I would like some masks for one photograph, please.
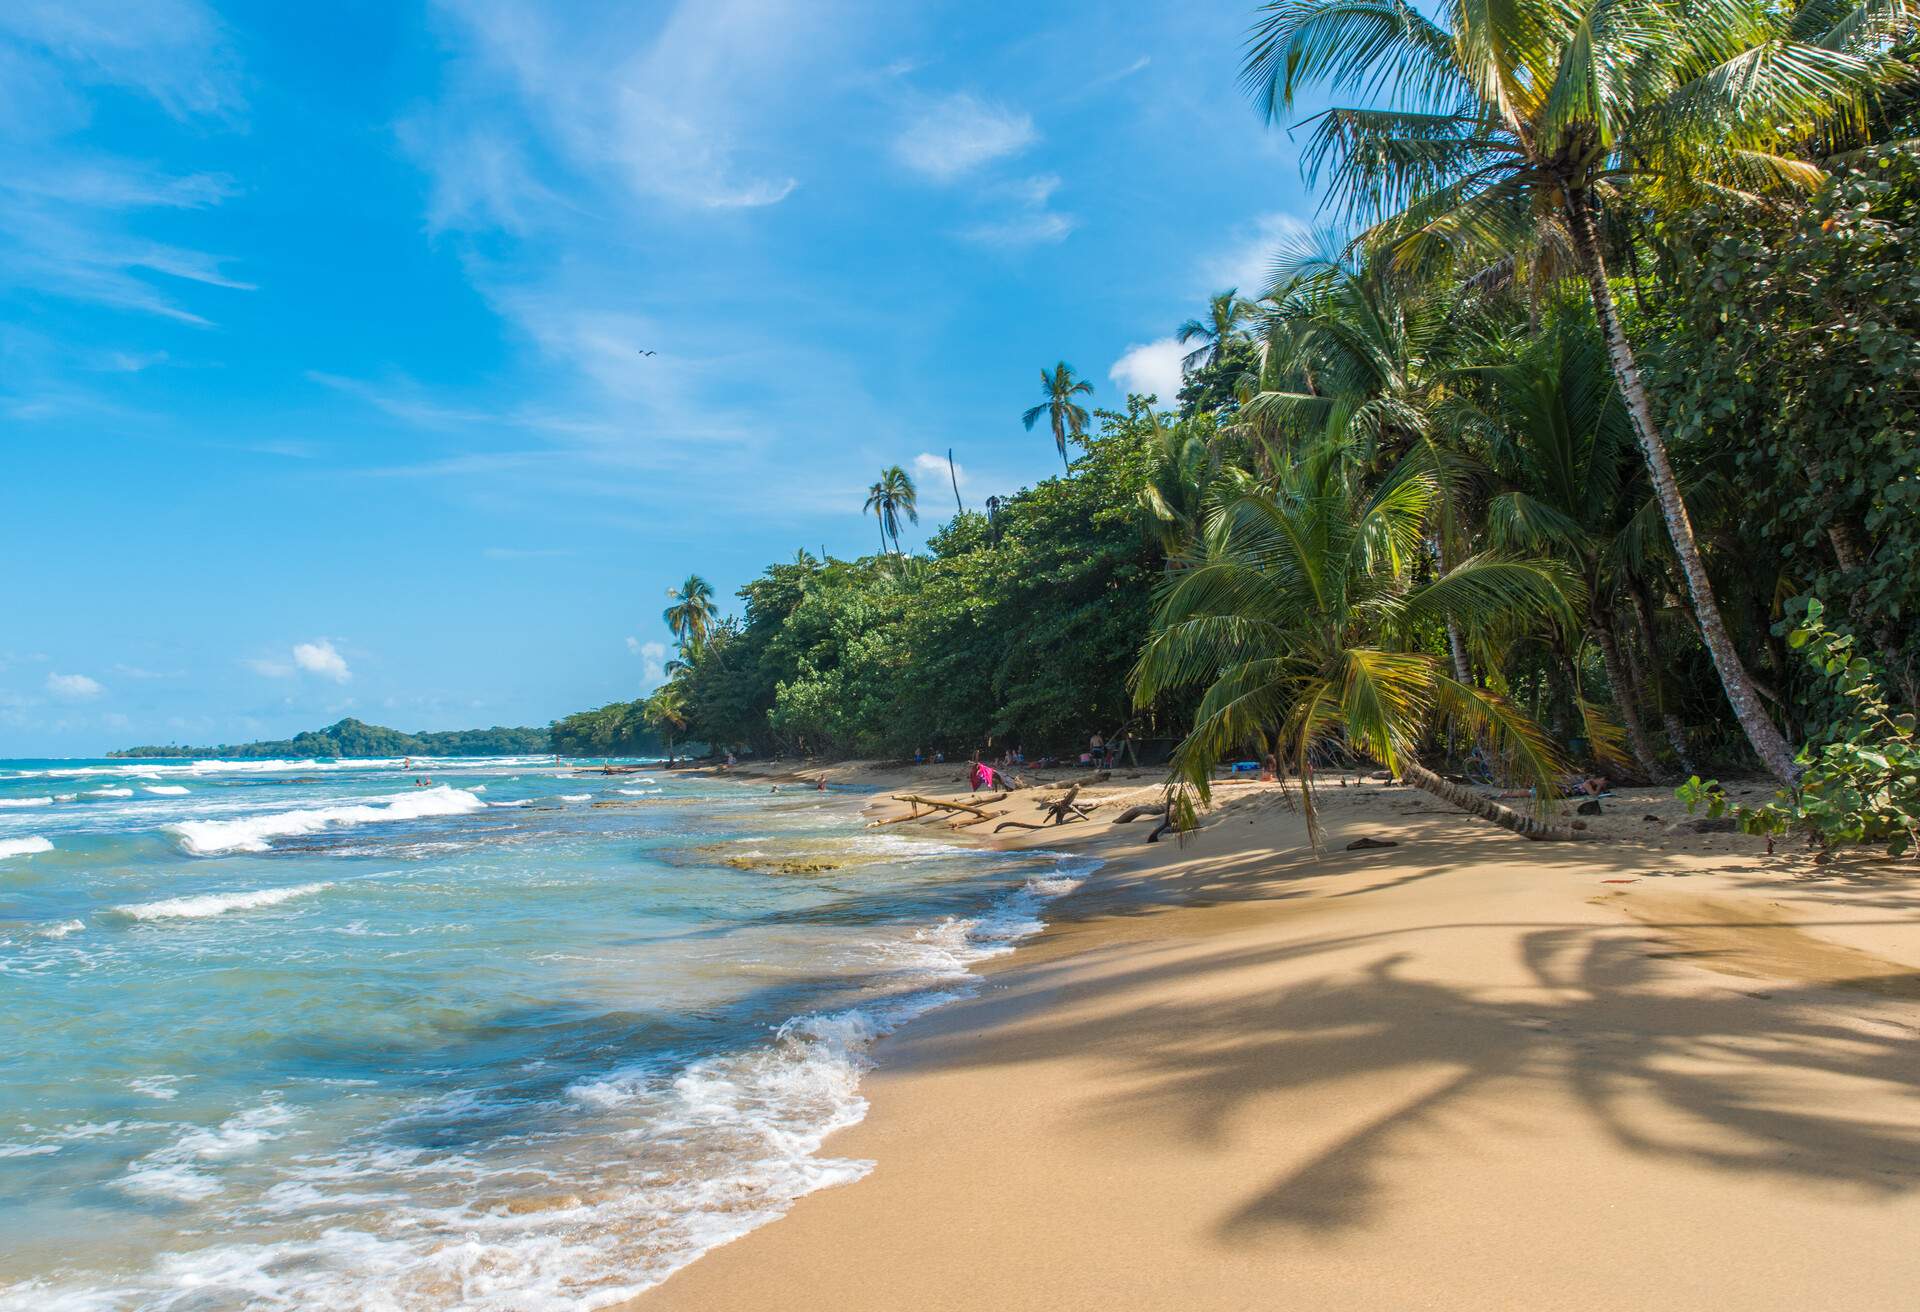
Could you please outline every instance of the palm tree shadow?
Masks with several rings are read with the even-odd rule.
[[[1384,1168],[1418,1149],[1420,1136],[1459,1134],[1462,1124],[1490,1123],[1500,1096],[1518,1086],[1568,1093],[1602,1133],[1630,1153],[1719,1171],[1850,1189],[1880,1200],[1920,1191],[1920,1116],[1871,1119],[1840,1098],[1806,1099],[1809,1079],[1868,1083],[1903,1098],[1920,1098],[1920,1042],[1886,1010],[1891,999],[1920,996],[1920,974],[1904,977],[1891,997],[1884,980],[1767,986],[1766,992],[1676,990],[1655,946],[1636,933],[1584,924],[1543,924],[1520,934],[1522,960],[1539,987],[1525,996],[1416,978],[1393,942],[1410,933],[1487,928],[1463,924],[1325,938],[1158,963],[1069,987],[1080,999],[1103,991],[1170,998],[1184,981],[1379,943],[1390,950],[1362,970],[1345,969],[1233,1000],[1163,1001],[1133,1011],[1125,1043],[1116,1043],[1104,1018],[1031,1021],[967,1058],[995,1064],[1045,1061],[1063,1051],[1098,1052],[1126,1089],[1086,1108],[1092,1125],[1158,1123],[1199,1144],[1225,1144],[1229,1121],[1256,1099],[1331,1087],[1369,1075],[1398,1075],[1414,1093],[1283,1173],[1214,1224],[1218,1241],[1236,1246],[1286,1230],[1326,1234],[1372,1223],[1391,1203]],[[1059,967],[1042,966],[1020,990],[1043,991]]]

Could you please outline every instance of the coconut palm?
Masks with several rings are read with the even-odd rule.
[[[1310,831],[1317,837],[1312,781],[1317,760],[1339,745],[1372,757],[1421,790],[1531,839],[1571,839],[1573,830],[1513,809],[1444,779],[1419,761],[1420,745],[1448,721],[1481,734],[1513,779],[1532,785],[1542,810],[1552,802],[1562,765],[1541,730],[1498,694],[1455,678],[1441,658],[1418,646],[1416,631],[1453,614],[1469,627],[1511,625],[1521,618],[1569,612],[1568,581],[1549,564],[1481,555],[1467,559],[1424,584],[1415,581],[1426,524],[1439,492],[1430,473],[1402,471],[1370,496],[1359,495],[1337,468],[1317,477],[1285,470],[1276,493],[1246,492],[1218,505],[1209,516],[1203,540],[1161,586],[1154,628],[1132,675],[1137,704],[1144,706],[1174,689],[1204,688],[1193,729],[1173,755],[1174,776],[1205,793],[1211,769],[1229,753],[1253,744],[1270,744],[1284,766],[1300,776]]]
[[[1359,259],[1328,231],[1306,235],[1282,248],[1266,316],[1266,385],[1243,406],[1240,424],[1266,441],[1280,440],[1284,459],[1339,460],[1360,471],[1388,467],[1415,453],[1435,477],[1440,494],[1429,529],[1429,552],[1437,568],[1465,555],[1468,530],[1466,505],[1477,468],[1444,442],[1435,420],[1451,400],[1450,363],[1469,327],[1460,290],[1450,283],[1410,279],[1381,258]],[[1471,683],[1471,669],[1460,625],[1449,619],[1446,626],[1456,677]]]
[[[1070,469],[1067,453],[1068,437],[1077,439],[1083,436],[1089,417],[1088,411],[1073,400],[1076,395],[1091,394],[1094,390],[1091,382],[1076,378],[1070,365],[1062,360],[1052,370],[1041,369],[1042,390],[1046,397],[1043,402],[1028,409],[1022,417],[1025,428],[1030,432],[1043,415],[1049,418],[1052,432],[1065,469]]]
[[[674,742],[677,735],[685,730],[688,722],[687,704],[684,688],[677,682],[668,682],[657,689],[642,705],[642,715],[646,724],[662,735],[669,754],[669,761],[674,760]]]
[[[881,527],[883,554],[886,548],[887,537],[891,534],[895,553],[899,554],[899,533],[902,518],[917,525],[917,490],[910,476],[897,464],[883,470],[880,479],[871,486],[863,509],[876,515]]]
[[[1634,447],[1634,435],[1592,322],[1570,308],[1554,315],[1507,363],[1460,371],[1462,378],[1477,378],[1488,404],[1460,406],[1453,417],[1472,424],[1486,440],[1488,464],[1499,488],[1485,503],[1486,541],[1495,549],[1561,560],[1581,581],[1588,601],[1584,632],[1597,644],[1635,763],[1647,779],[1666,777],[1641,711],[1644,692],[1624,656],[1613,603],[1629,586],[1631,567],[1645,568],[1649,521],[1643,512],[1648,490]],[[1600,746],[1616,733],[1580,695],[1576,675],[1572,692],[1591,741]]]
[[[668,589],[667,594],[673,603],[663,611],[663,617],[683,653],[698,651],[712,632],[717,615],[712,586],[698,574],[692,574],[679,587]]]
[[[1308,148],[1309,171],[1330,170],[1339,195],[1358,213],[1382,219],[1373,235],[1409,266],[1450,259],[1472,268],[1563,243],[1584,278],[1690,595],[1696,619],[1737,717],[1760,759],[1785,781],[1796,777],[1791,749],[1770,721],[1721,617],[1662,436],[1611,295],[1601,235],[1602,210],[1634,203],[1682,203],[1690,195],[1744,196],[1821,181],[1821,169],[1793,152],[1793,142],[1818,124],[1863,115],[1877,89],[1905,70],[1887,53],[1892,35],[1913,29],[1917,0],[1689,0],[1506,0],[1494,5],[1446,0],[1436,22],[1404,0],[1270,0],[1252,34],[1242,76],[1271,120],[1290,108],[1299,89],[1324,80],[1387,99],[1383,106],[1335,108],[1320,116]]]
[[[1177,331],[1177,340],[1182,344],[1196,341],[1201,344],[1182,359],[1183,373],[1221,364],[1230,343],[1246,339],[1245,326],[1255,318],[1259,310],[1255,304],[1239,296],[1237,288],[1231,288],[1210,297],[1206,317],[1189,319]]]

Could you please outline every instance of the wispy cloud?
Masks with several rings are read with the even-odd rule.
[[[1313,230],[1308,222],[1290,213],[1270,212],[1242,225],[1218,251],[1202,263],[1201,270],[1208,291],[1220,291],[1233,286],[1243,295],[1253,298],[1265,293],[1271,283],[1275,260],[1284,248],[1307,238]]]
[[[14,0],[0,9],[0,35],[10,38],[19,48],[59,64],[67,78],[130,88],[146,95],[175,117],[231,115],[245,107],[239,80],[224,29],[211,9],[197,0]]]
[[[1001,215],[961,228],[957,234],[963,239],[977,244],[1001,247],[1021,247],[1062,242],[1079,225],[1075,216],[1051,209],[1051,199],[1063,184],[1057,173],[1034,175],[989,187],[982,194],[986,203],[1001,208]]]
[[[94,679],[83,674],[50,672],[45,679],[46,690],[51,694],[62,699],[74,701],[95,699],[105,692],[104,686]]]
[[[801,184],[755,144],[784,91],[784,71],[806,52],[811,25],[802,0],[713,0],[675,5],[662,23],[646,8],[575,18],[568,10],[520,0],[442,0],[439,7],[470,54],[463,77],[440,107],[403,125],[402,141],[436,178],[431,220],[439,227],[482,223],[522,232],[534,221],[533,207],[554,201],[517,137],[517,125],[499,115],[501,92],[517,101],[527,125],[572,168],[595,174],[636,195],[696,208],[748,209],[777,204]]]
[[[18,0],[0,8],[0,200],[8,215],[0,234],[0,281],[44,294],[203,326],[207,316],[181,302],[181,283],[248,291],[252,283],[229,272],[222,256],[141,235],[139,217],[147,211],[204,209],[233,196],[236,184],[223,173],[166,173],[143,161],[78,151],[65,140],[92,116],[86,88],[106,85],[146,96],[177,118],[230,120],[244,108],[223,29],[210,10],[195,0]]]
[[[902,164],[940,183],[952,182],[990,162],[1021,153],[1039,139],[1030,115],[980,100],[962,91],[935,101],[911,116],[893,143],[893,154]]]
[[[1003,247],[1017,247],[1057,243],[1066,239],[1078,224],[1072,216],[1050,212],[1040,212],[1017,215],[1004,219],[979,223],[960,229],[958,234],[965,240],[983,245]]]

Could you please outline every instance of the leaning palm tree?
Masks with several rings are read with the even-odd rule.
[[[1211,296],[1205,317],[1189,319],[1178,330],[1177,339],[1182,345],[1196,341],[1201,344],[1182,358],[1183,372],[1189,373],[1197,369],[1215,366],[1221,363],[1229,346],[1237,340],[1246,340],[1245,326],[1259,311],[1255,304],[1239,296],[1237,287]]]
[[[1819,182],[1824,174],[1793,146],[1820,125],[1863,115],[1878,89],[1907,71],[1888,53],[1893,37],[1913,29],[1917,0],[1500,0],[1444,0],[1436,22],[1405,0],[1270,0],[1252,34],[1242,75],[1271,120],[1279,117],[1303,87],[1323,80],[1386,99],[1380,107],[1331,109],[1320,117],[1307,151],[1310,171],[1331,170],[1338,192],[1357,213],[1381,220],[1372,235],[1406,265],[1453,260],[1473,270],[1562,245],[1587,284],[1699,625],[1733,709],[1757,754],[1784,781],[1797,777],[1793,753],[1766,713],[1722,619],[1663,440],[1611,293],[1600,231],[1604,211],[1701,195],[1743,196]]]
[[[880,479],[870,486],[864,510],[875,515],[880,524],[884,554],[887,537],[891,534],[895,554],[900,554],[899,539],[901,518],[917,524],[917,490],[909,475],[897,464],[883,470]]]
[[[1282,473],[1278,492],[1245,492],[1215,506],[1201,542],[1161,586],[1154,628],[1132,675],[1136,703],[1144,707],[1171,690],[1204,688],[1193,728],[1174,753],[1173,774],[1205,795],[1213,766],[1247,744],[1269,744],[1285,767],[1299,776],[1311,835],[1319,841],[1312,782],[1318,760],[1341,747],[1373,758],[1422,791],[1532,839],[1568,839],[1574,831],[1545,819],[1563,766],[1541,730],[1498,694],[1452,676],[1445,661],[1418,644],[1419,631],[1452,614],[1470,628],[1511,626],[1527,617],[1569,612],[1568,580],[1549,564],[1475,556],[1423,583],[1416,581],[1426,525],[1439,493],[1429,473],[1402,471],[1369,497],[1360,495],[1337,469],[1315,479],[1296,468]],[[1447,721],[1482,735],[1511,778],[1533,786],[1537,813],[1527,815],[1440,776],[1420,761],[1420,748]]]
[[[1068,437],[1078,439],[1083,436],[1089,419],[1089,412],[1073,400],[1076,395],[1091,394],[1094,390],[1091,382],[1076,378],[1070,365],[1062,360],[1052,370],[1041,369],[1042,390],[1047,399],[1025,411],[1022,417],[1025,428],[1030,432],[1043,415],[1049,418],[1052,432],[1065,469],[1070,470],[1067,453]]]
[[[670,629],[683,653],[697,651],[712,632],[717,614],[711,584],[695,573],[678,587],[668,589],[667,595],[673,602],[663,613],[663,619]]]

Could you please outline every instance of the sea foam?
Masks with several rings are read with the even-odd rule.
[[[232,852],[257,852],[270,850],[269,839],[317,833],[332,828],[462,814],[482,809],[485,803],[467,791],[444,785],[412,792],[387,795],[358,804],[296,810],[231,820],[189,821],[165,826],[165,831],[178,838],[181,848],[190,855],[206,856]]]
[[[53,800],[51,796],[40,796],[40,797],[9,799],[0,799],[0,808],[11,809],[38,808],[52,805]]]
[[[208,894],[182,897],[115,907],[118,913],[141,921],[208,917],[232,911],[252,909],[273,905],[322,891],[332,886],[331,882],[317,882],[283,888],[226,894]]]
[[[46,838],[39,836],[32,836],[21,839],[0,839],[0,859],[16,856],[49,852],[53,850],[53,844]]]

